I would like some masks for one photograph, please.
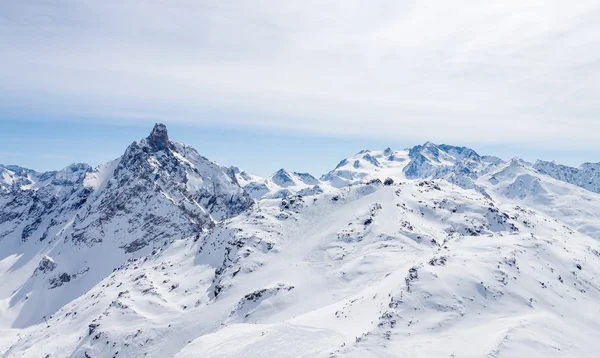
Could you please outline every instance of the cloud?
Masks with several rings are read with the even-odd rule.
[[[329,135],[352,135],[440,141],[496,143],[543,143],[598,147],[600,76],[600,5],[597,1],[507,0],[501,2],[426,0],[398,1],[379,0],[199,1],[83,0],[2,2],[0,10],[0,45],[8,56],[0,57],[0,109],[25,108],[58,115],[133,121],[161,119],[200,124],[242,125]]]

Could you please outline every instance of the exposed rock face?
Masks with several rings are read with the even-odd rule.
[[[579,186],[585,189],[598,193],[600,193],[600,163],[583,163],[580,167],[576,168],[545,161],[538,160],[534,165],[534,169],[543,174],[549,175],[555,179]]]
[[[59,275],[50,279],[49,281],[50,285],[50,289],[56,288],[62,286],[62,285],[71,281],[72,276],[67,273],[63,273]]]
[[[34,274],[35,275],[47,273],[53,271],[58,266],[56,262],[51,258],[47,256],[46,256],[44,257],[43,257],[35,271]]]
[[[407,178],[412,178],[441,177],[449,173],[454,173],[473,178],[477,177],[479,173],[485,166],[485,162],[484,157],[480,156],[474,151],[468,148],[445,145],[438,145],[428,142],[423,145],[413,147],[409,152],[410,163],[404,168],[404,172]]]
[[[170,143],[166,126],[163,124],[156,123],[151,133],[147,139],[150,146],[154,151],[165,150],[169,148]]]
[[[0,241],[13,234],[18,234],[23,242],[31,240],[44,241],[48,238],[56,235],[86,202],[92,190],[83,185],[85,176],[92,171],[91,167],[85,164],[73,164],[62,170],[44,173],[39,173],[21,168],[12,167],[19,176],[26,172],[30,184],[24,185],[25,181],[21,179],[13,184],[10,190],[0,192]]]

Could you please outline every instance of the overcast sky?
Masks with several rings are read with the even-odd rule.
[[[341,143],[345,139],[415,144],[429,141],[497,148],[501,152],[521,147],[524,157],[540,151],[583,153],[586,161],[600,152],[600,1],[510,0],[497,1],[439,0],[320,0],[253,1],[229,0],[210,1],[152,0],[2,0],[0,8],[0,121],[23,123],[22,137],[27,140],[25,127],[36,121],[129,127],[148,126],[159,120],[190,131],[243,129],[249,136],[267,132],[311,138],[330,137]],[[82,149],[79,159],[83,162],[92,155]],[[7,143],[0,144],[0,152],[10,153]],[[235,162],[233,152],[225,160]]]

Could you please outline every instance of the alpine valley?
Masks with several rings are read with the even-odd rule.
[[[75,163],[62,170],[42,173],[16,166],[0,164],[0,357],[72,358],[127,357],[597,357],[600,347],[600,164],[585,163],[577,169],[550,162],[529,163],[516,158],[509,161],[479,154],[469,148],[428,143],[404,150],[362,151],[344,160],[322,177],[282,169],[264,179],[236,167],[224,167],[206,158],[190,147],[170,140],[165,125],[157,124],[148,137],[130,145],[121,157],[95,168]]]

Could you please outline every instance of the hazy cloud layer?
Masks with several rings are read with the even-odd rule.
[[[149,119],[204,123],[224,123],[332,134],[498,143],[561,141],[563,145],[597,147],[600,128],[600,4],[597,0],[559,1],[550,0],[458,1],[435,0],[391,1],[323,0],[249,1],[233,0],[211,1],[22,0],[0,2],[0,111],[27,109],[54,116],[76,116],[136,121]]]

